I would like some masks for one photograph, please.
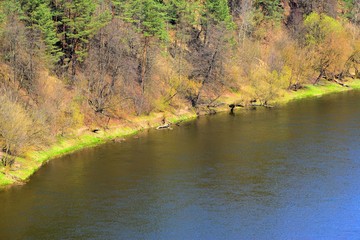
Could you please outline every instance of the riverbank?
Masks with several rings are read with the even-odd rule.
[[[131,124],[125,124],[118,126],[113,126],[105,131],[98,131],[94,132],[88,129],[81,133],[63,138],[59,138],[55,144],[44,149],[46,150],[29,152],[22,158],[17,158],[15,164],[10,168],[0,168],[0,187],[4,187],[13,185],[25,183],[29,178],[33,174],[43,165],[50,160],[73,152],[82,149],[95,146],[110,141],[122,141],[124,137],[128,137],[146,129],[153,128],[160,125],[165,114],[168,121],[174,124],[179,122],[191,120],[197,117],[195,110],[189,109],[187,110],[179,111],[178,114],[170,113],[153,113],[145,117],[136,117],[131,120]],[[332,93],[347,91],[354,89],[360,89],[360,80],[348,81],[349,88],[343,87],[338,84],[324,81],[317,85],[308,85],[304,88],[295,92],[284,91],[272,104],[283,105],[293,100],[301,99],[311,97],[316,97]],[[217,111],[229,111],[228,104],[241,102],[241,93],[234,93],[223,96],[219,101],[225,103],[215,109]]]

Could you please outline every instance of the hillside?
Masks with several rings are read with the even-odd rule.
[[[17,0],[1,0],[0,8],[0,179],[10,171],[27,164],[28,153],[46,148],[61,140],[79,136],[84,132],[105,131],[120,125],[137,129],[148,123],[143,119],[152,119],[152,124],[169,121],[185,113],[191,116],[205,112],[213,107],[229,102],[224,100],[231,98],[239,104],[248,105],[255,101],[260,105],[268,105],[288,92],[300,89],[306,84],[317,84],[321,81],[330,81],[340,86],[346,85],[348,80],[360,77],[360,2],[355,0],[319,0],[315,1],[295,0],[162,0]]]

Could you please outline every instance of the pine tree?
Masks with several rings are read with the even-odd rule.
[[[200,2],[196,1],[194,2],[190,2],[186,0],[170,0],[167,5],[166,8],[169,23],[173,25],[185,24],[190,25],[195,25],[197,16],[196,18],[197,13],[201,7],[201,6]]]
[[[343,0],[344,4],[344,13],[345,17],[349,19],[351,21],[356,24],[360,24],[360,2],[355,0]]]
[[[205,9],[208,16],[218,23],[222,23],[221,22],[231,25],[232,21],[232,18],[230,13],[230,9],[226,0],[208,0],[206,1],[205,2]]]
[[[59,62],[64,69],[70,72],[73,81],[74,81],[76,73],[77,64],[83,61],[87,53],[87,48],[89,40],[97,31],[99,29],[107,23],[109,19],[107,12],[97,16],[95,16],[95,11],[98,5],[97,1],[89,0],[50,0],[50,5],[53,16],[54,23],[57,29],[57,34],[60,39],[59,46],[63,54],[62,55]]]
[[[204,40],[205,44],[208,37],[208,33],[209,33],[208,29],[210,25],[221,27],[219,28],[226,27],[227,29],[231,29],[234,26],[232,21],[232,17],[230,13],[230,8],[229,8],[226,0],[206,0],[203,7],[203,13],[201,21],[202,27],[205,33],[205,37]]]
[[[254,2],[254,6],[259,14],[261,14],[265,20],[272,20],[276,22],[280,21],[282,19],[283,15],[283,8],[281,5],[281,1],[279,0],[255,0]],[[261,21],[262,20],[261,17],[257,17],[260,19],[257,21]]]
[[[27,24],[28,28],[36,35],[39,29],[44,43],[46,47],[46,52],[49,58],[51,63],[55,63],[59,61],[60,58],[63,54],[58,46],[60,41],[57,35],[55,23],[53,21],[53,12],[51,11],[50,4],[49,0],[30,0],[28,1],[22,1],[22,9],[24,13],[23,19]]]
[[[3,0],[5,1],[0,1],[0,24],[6,24],[7,21],[11,21],[15,18],[13,17],[18,17],[22,15],[21,6],[19,2],[17,1],[7,0]]]
[[[122,10],[122,14],[125,21],[130,22],[136,27],[138,31],[146,37],[156,37],[162,40],[168,40],[168,35],[166,29],[166,23],[168,19],[166,14],[166,10],[165,6],[161,1],[153,0],[130,0],[128,1],[123,1]]]

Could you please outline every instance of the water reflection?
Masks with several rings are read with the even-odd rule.
[[[360,159],[359,123],[360,110],[357,106],[360,93],[352,92],[293,103],[282,109],[249,111],[233,115],[223,114],[202,118],[185,126],[169,131],[150,131],[119,144],[112,143],[92,149],[85,150],[52,162],[38,172],[27,185],[0,192],[1,209],[0,239],[336,239],[340,238],[355,239],[360,235],[360,209],[358,205],[360,193]]]

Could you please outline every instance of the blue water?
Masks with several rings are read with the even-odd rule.
[[[277,109],[236,112],[235,116],[224,114],[202,118],[167,131],[148,131],[121,143],[111,143],[91,149],[84,150],[51,162],[34,175],[28,184],[0,192],[0,239],[360,239],[360,92],[350,92],[299,101]]]

